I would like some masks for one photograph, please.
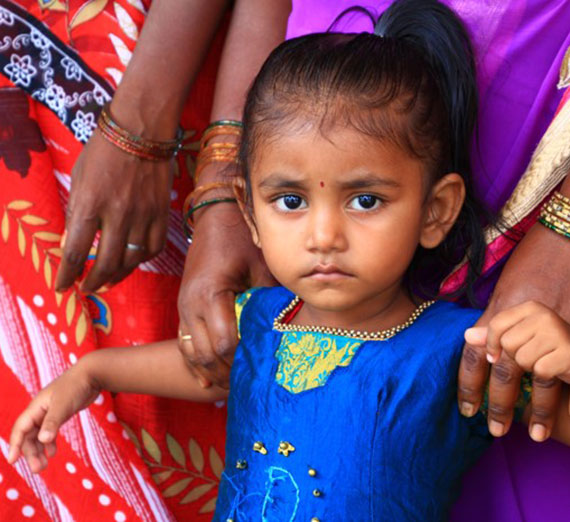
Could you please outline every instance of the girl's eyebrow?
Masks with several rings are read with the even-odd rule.
[[[259,183],[258,187],[261,188],[279,189],[284,188],[288,188],[301,189],[305,187],[305,183],[304,180],[297,179],[293,179],[290,177],[279,173],[275,173],[268,176]]]
[[[380,177],[371,173],[367,173],[366,175],[344,181],[340,181],[338,184],[343,189],[361,189],[379,186],[398,188],[402,185],[399,182],[393,179]]]

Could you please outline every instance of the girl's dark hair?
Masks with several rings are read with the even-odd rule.
[[[477,98],[473,52],[467,32],[452,10],[435,0],[399,0],[390,6],[375,23],[375,34],[343,34],[330,32],[309,35],[287,41],[273,51],[263,66],[248,94],[243,116],[244,126],[240,156],[247,180],[259,140],[278,139],[280,127],[317,126],[323,134],[336,125],[349,126],[377,140],[389,140],[424,162],[428,187],[448,172],[458,172],[466,184],[466,199],[457,221],[443,243],[434,249],[418,248],[405,277],[409,288],[424,297],[435,295],[442,280],[469,251],[469,271],[464,289],[472,301],[471,287],[481,270],[485,247],[481,217],[488,215],[475,198],[472,184],[469,151],[477,115]]]

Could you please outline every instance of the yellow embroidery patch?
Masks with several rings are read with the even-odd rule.
[[[325,385],[330,375],[339,366],[348,366],[357,350],[364,341],[326,334],[299,332],[285,332],[282,337],[280,345],[275,354],[279,362],[275,378],[277,383],[292,393],[297,393]]]
[[[235,301],[235,311],[236,319],[238,330],[238,337],[241,337],[239,333],[240,327],[241,316],[244,308],[247,303],[252,295],[258,288],[252,288],[242,293],[237,295]]]

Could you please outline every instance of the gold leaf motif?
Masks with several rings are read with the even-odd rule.
[[[50,287],[51,289],[52,279],[52,269],[49,257],[46,256],[44,262],[44,275],[46,283],[49,289]]]
[[[154,460],[156,462],[160,464],[162,457],[161,451],[157,443],[152,437],[145,429],[141,429],[142,442],[145,448],[148,453]]]
[[[62,0],[55,0],[51,5],[48,10],[55,11],[67,12],[68,10],[67,6],[63,2]]]
[[[45,231],[38,231],[32,235],[36,238],[44,241],[57,242],[59,243],[61,239],[61,235],[56,233]]]
[[[165,471],[153,474],[152,477],[153,481],[158,485],[167,480],[173,474],[174,470],[167,470]]]
[[[141,0],[127,0],[127,2],[141,12],[141,13],[146,14],[146,10]]]
[[[217,497],[213,497],[202,506],[198,512],[200,514],[208,513],[214,511],[216,506]]]
[[[139,441],[135,433],[126,423],[122,422],[120,422],[123,428],[129,437],[129,438],[133,443],[137,449],[141,450],[140,442]]]
[[[18,247],[21,255],[23,256],[25,255],[26,245],[26,240],[24,232],[22,227],[20,223],[18,223]]]
[[[560,71],[559,81],[557,85],[557,89],[562,89],[570,86],[570,46],[566,51],[563,59]]]
[[[76,297],[74,293],[75,292],[71,292],[67,301],[66,308],[66,320],[68,325],[71,325],[71,323],[75,314],[76,306]]]
[[[84,312],[82,312],[77,321],[75,332],[76,340],[77,345],[81,345],[85,338],[87,331],[87,322],[86,317]]]
[[[9,235],[10,225],[7,211],[5,211],[3,215],[1,226],[1,231],[4,242],[7,242]]]
[[[183,491],[194,478],[190,477],[189,478],[185,478],[178,481],[163,491],[162,494],[163,497],[168,498],[175,496]]]
[[[32,244],[31,251],[32,261],[35,271],[37,272],[39,271],[40,259],[38,250],[36,242],[32,239]]]
[[[185,454],[182,448],[178,442],[169,434],[167,434],[166,437],[167,446],[171,455],[175,461],[179,464],[184,467],[186,462]]]
[[[31,225],[43,225],[48,223],[48,221],[38,216],[36,216],[31,214],[27,214],[23,216],[22,215],[21,220],[25,223]]]
[[[180,502],[180,504],[186,504],[194,501],[201,497],[213,488],[214,484],[204,484],[191,490]]]
[[[63,293],[59,292],[54,292],[55,294],[55,298],[57,306],[60,306],[62,302],[63,298]]]
[[[204,465],[204,458],[203,453],[197,442],[192,438],[191,438],[189,442],[189,450],[191,461],[194,467],[199,471],[203,471]]]
[[[83,23],[84,23],[94,18],[103,11],[107,4],[108,0],[90,0],[85,2],[81,8],[79,8],[69,25],[69,29],[72,29]]]
[[[209,455],[210,465],[215,476],[220,479],[224,468],[224,464],[218,453],[213,446],[210,448]]]
[[[61,248],[57,247],[58,248],[51,248],[47,250],[48,252],[49,253],[57,257],[62,257],[63,251]]]
[[[11,210],[24,210],[29,208],[33,206],[34,205],[30,202],[25,200],[14,200],[7,205],[7,208]]]

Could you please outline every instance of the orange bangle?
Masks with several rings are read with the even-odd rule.
[[[186,215],[188,208],[194,204],[198,197],[212,190],[220,188],[233,188],[233,186],[230,182],[224,181],[218,181],[199,186],[194,189],[187,197],[184,202],[183,207],[183,214]],[[233,190],[232,191],[233,196]]]

